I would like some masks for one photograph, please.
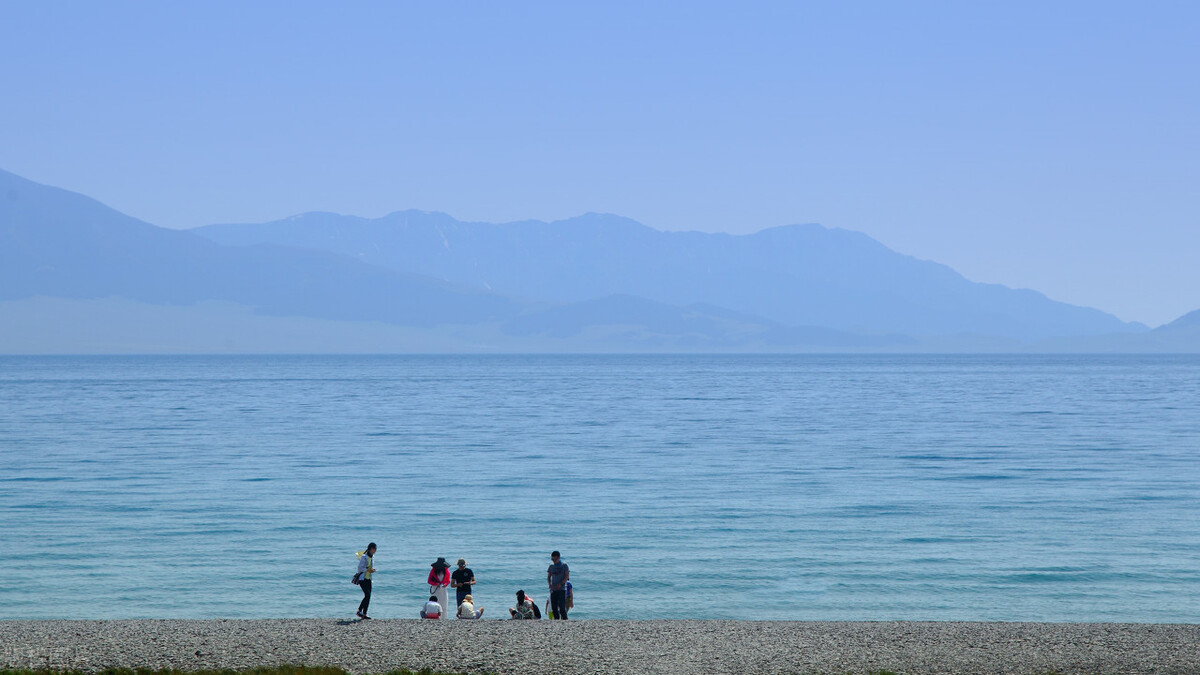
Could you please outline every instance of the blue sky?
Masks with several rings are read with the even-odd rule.
[[[126,213],[169,227],[270,220],[314,209],[373,216],[405,208],[440,210],[466,220],[560,219],[589,211],[619,213],[659,229],[749,232],[776,225],[811,222],[865,232],[900,252],[948,264],[973,280],[1025,287],[1156,326],[1200,305],[1200,3],[1011,2],[667,3],[327,3],[3,2],[0,18],[0,167],[31,179],[88,194]]]

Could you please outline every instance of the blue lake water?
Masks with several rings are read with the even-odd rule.
[[[356,550],[378,541],[373,616],[413,617],[427,593],[424,579],[435,557],[468,558],[479,580],[474,596],[492,618],[504,616],[518,587],[544,601],[548,552],[560,548],[578,592],[573,618],[891,619],[1200,622],[1200,356],[538,356],[0,357],[0,618],[227,617],[351,616],[361,594],[350,583]]]

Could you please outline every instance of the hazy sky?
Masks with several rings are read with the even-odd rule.
[[[1200,305],[1200,2],[1038,2],[620,3],[61,2],[0,0],[0,167],[31,179],[88,194],[126,213],[168,227],[269,220],[316,209],[376,217],[406,207],[442,211],[466,220],[560,219],[592,210],[627,215],[655,228],[743,233],[783,224],[813,222],[865,232],[900,252],[949,264],[970,279],[1038,289],[1053,298],[1096,307],[1156,326]]]

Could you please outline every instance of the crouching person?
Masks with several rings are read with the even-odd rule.
[[[441,606],[436,595],[431,595],[429,599],[420,612],[420,617],[424,619],[441,619]]]
[[[473,595],[467,594],[464,598],[463,602],[459,605],[457,615],[458,619],[466,619],[470,620],[479,619],[483,613],[483,608],[475,609],[473,602]]]
[[[536,604],[529,598],[528,598],[523,590],[518,590],[516,594],[516,607],[510,609],[511,618],[517,620],[528,620],[538,618],[535,614]]]

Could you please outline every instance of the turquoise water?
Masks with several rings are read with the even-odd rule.
[[[560,548],[578,592],[574,618],[924,619],[1198,622],[1200,606],[1200,357],[990,356],[637,356],[252,357],[0,357],[0,618],[219,617],[351,616],[361,596],[349,583],[356,550],[378,541],[373,616],[414,617],[426,592],[424,578],[435,557],[468,558],[479,580],[475,595],[490,617],[504,616],[518,587],[544,601],[548,551]]]

